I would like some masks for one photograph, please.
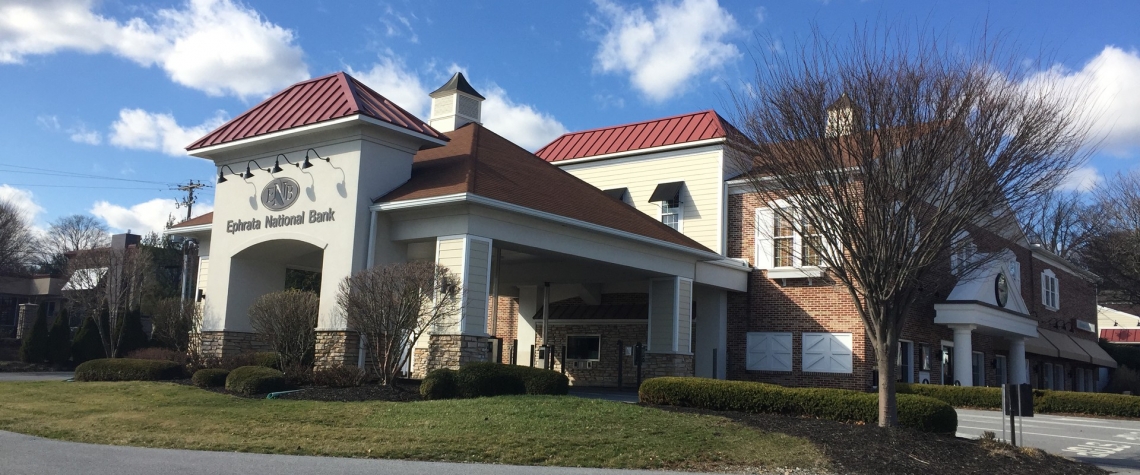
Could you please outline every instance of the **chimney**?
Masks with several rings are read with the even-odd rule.
[[[470,122],[481,123],[481,102],[486,99],[476,91],[467,81],[461,72],[456,72],[450,80],[438,89],[429,94],[432,99],[431,111],[429,125],[441,132],[450,132]]]
[[[846,135],[851,134],[854,120],[854,104],[845,92],[839,98],[827,107],[827,116],[826,133],[830,137]]]

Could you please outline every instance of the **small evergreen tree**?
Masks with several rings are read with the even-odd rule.
[[[39,310],[32,327],[29,332],[25,335],[21,346],[19,352],[21,360],[27,363],[43,363],[46,358],[48,346],[48,331],[46,311],[46,306],[39,304]]]
[[[114,334],[119,335],[118,345],[116,353],[117,357],[125,357],[135,350],[147,347],[149,343],[148,338],[142,326],[141,319],[141,313],[138,309],[129,311],[123,320],[119,330]]]
[[[69,323],[69,316],[67,310],[63,308],[57,316],[49,332],[48,339],[47,359],[51,364],[62,365],[67,363],[71,356],[71,331]]]
[[[106,354],[99,333],[98,327],[94,318],[86,318],[83,325],[75,337],[72,343],[71,350],[73,363],[77,365],[90,360],[95,359],[105,358]]]

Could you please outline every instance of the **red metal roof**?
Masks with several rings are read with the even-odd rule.
[[[1100,337],[1112,343],[1140,343],[1140,329],[1115,328],[1111,329],[1100,329]]]
[[[716,138],[722,138],[735,129],[713,110],[703,111],[647,121],[565,134],[544,147],[534,154],[549,162],[553,162],[684,143]]]
[[[361,114],[431,137],[446,141],[446,137],[416,117],[347,74],[340,72],[297,83],[278,93],[211,132],[187,147],[186,150],[193,150],[335,119]]]

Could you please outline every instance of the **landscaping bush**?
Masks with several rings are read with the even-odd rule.
[[[299,290],[286,290],[278,292],[272,292],[258,297],[248,311],[250,323],[254,330],[280,358],[280,367],[311,363],[314,357],[319,299],[316,293]]]
[[[492,363],[486,363],[497,366],[507,368],[507,370],[522,378],[526,390],[526,394],[535,395],[564,395],[568,394],[569,388],[569,381],[566,376],[558,372],[537,368],[513,365],[504,365]]]
[[[645,380],[639,390],[639,399],[644,403],[702,408],[711,410],[782,414],[813,417],[845,422],[878,423],[878,394],[845,390],[814,388],[787,388],[775,385],[740,381],[725,381],[703,378],[664,377]],[[937,399],[918,395],[898,394],[899,425],[923,431],[939,433],[955,433],[957,426],[957,414],[950,405]]]
[[[43,363],[47,356],[49,337],[49,332],[47,324],[46,306],[40,305],[39,310],[31,328],[27,334],[23,335],[23,341],[19,351],[21,361],[28,363]]]
[[[69,325],[69,318],[67,309],[62,309],[56,317],[54,322],[49,331],[48,338],[47,359],[50,363],[58,365],[64,365],[71,359],[71,329]]]
[[[338,365],[337,366],[325,367],[314,369],[311,376],[311,384],[318,386],[322,386],[334,388],[338,388],[357,387],[363,384],[367,376],[365,372],[359,368],[354,366]]]
[[[495,363],[472,363],[459,368],[456,377],[461,397],[482,397],[517,394],[548,395],[564,395],[568,393],[569,382],[566,376],[554,371],[513,365],[506,365]]]
[[[122,318],[118,324],[119,330],[115,333],[119,339],[116,351],[117,356],[127,355],[136,350],[149,346],[149,339],[142,326],[140,310],[129,310]]]
[[[913,394],[931,397],[945,402],[956,408],[993,409],[998,409],[1002,408],[1001,389],[996,387],[970,387],[923,384],[905,384],[901,383],[896,385],[897,394]]]
[[[256,352],[251,355],[253,363],[250,365],[261,366],[274,369],[283,370],[284,369],[281,363],[281,359],[277,353],[270,351],[266,352]]]
[[[1034,410],[1039,413],[1058,413],[1081,414],[1118,417],[1140,417],[1140,397],[1127,395],[1100,393],[1087,393],[1064,391],[1034,390]]]
[[[90,360],[105,358],[107,357],[99,332],[97,324],[93,318],[85,318],[82,326],[72,342],[71,350],[73,363],[78,365]]]
[[[453,399],[459,397],[460,393],[457,377],[457,372],[453,370],[445,368],[442,368],[430,371],[422,381],[420,387],[420,393],[425,400]]]
[[[149,360],[170,361],[185,366],[189,356],[185,353],[167,348],[151,347],[136,350],[126,355],[127,358]]]
[[[223,369],[203,369],[195,372],[191,378],[194,385],[203,388],[212,388],[225,386],[230,371]]]
[[[183,369],[181,365],[168,361],[128,359],[105,359],[91,360],[79,365],[75,371],[75,380],[80,381],[153,381],[179,379],[183,376]]]
[[[225,389],[230,391],[249,396],[284,390],[289,387],[284,374],[280,371],[262,366],[243,366],[230,371],[225,382]]]

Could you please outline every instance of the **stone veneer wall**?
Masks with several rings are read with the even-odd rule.
[[[622,387],[634,387],[636,379],[636,368],[633,355],[625,355],[624,347],[634,347],[638,342],[645,346],[647,334],[647,323],[624,323],[622,324],[587,324],[569,325],[551,324],[549,338],[554,347],[553,370],[561,372],[563,367],[562,352],[569,335],[600,335],[600,344],[599,359],[592,368],[574,367],[572,362],[567,362],[566,374],[573,386],[618,387],[618,382],[619,340],[621,341],[620,358],[622,369]],[[538,323],[536,335],[536,347],[542,345],[542,324]],[[530,365],[529,359],[518,363],[522,365]]]
[[[346,330],[342,331],[316,331],[316,342],[314,366],[318,368],[323,368],[337,366],[357,366],[358,362],[360,335],[354,331]]]
[[[232,331],[204,331],[198,334],[199,354],[204,357],[213,358],[222,358],[236,356],[240,354],[269,350],[268,345],[258,337],[256,333]]]
[[[458,369],[461,365],[474,362],[485,362],[490,360],[487,348],[488,337],[468,335],[429,335],[428,348],[415,348],[412,372],[412,378],[423,378],[429,371],[440,368]]]
[[[690,354],[647,353],[644,358],[642,372],[642,379],[667,376],[693,376],[694,372],[694,357]]]

